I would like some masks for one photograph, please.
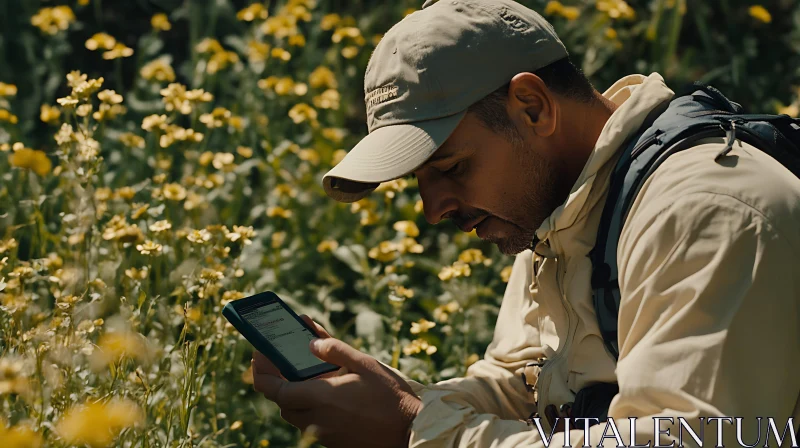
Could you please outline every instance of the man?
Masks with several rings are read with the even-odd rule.
[[[314,354],[345,369],[336,376],[302,383],[286,383],[263,356],[254,356],[256,388],[280,406],[283,418],[301,429],[315,424],[326,446],[500,447],[585,445],[617,446],[620,440],[645,446],[682,441],[687,446],[717,443],[718,430],[730,446],[737,440],[734,425],[708,417],[742,417],[740,438],[746,444],[766,443],[767,426],[756,418],[773,418],[780,434],[790,417],[800,422],[800,285],[795,271],[800,261],[800,180],[760,150],[737,140],[723,164],[714,159],[725,145],[724,139],[708,138],[666,160],[651,176],[636,197],[618,244],[620,293],[618,362],[605,350],[592,303],[590,251],[594,245],[611,174],[624,143],[638,131],[650,113],[659,109],[675,96],[659,74],[625,76],[601,95],[568,60],[567,51],[543,17],[511,0],[442,0],[406,17],[386,34],[372,55],[365,77],[369,133],[322,181],[328,195],[345,203],[364,197],[381,182],[413,174],[417,177],[427,220],[435,224],[446,218],[494,243],[506,254],[518,254],[486,357],[469,368],[467,377],[424,386],[409,380],[366,355],[327,335],[311,344]],[[617,382],[620,389],[607,408],[620,434],[602,424],[562,426],[578,390],[593,384]],[[537,410],[544,435],[524,419]],[[682,416],[700,440],[693,439],[677,418]],[[522,371],[535,387],[529,392],[521,377]],[[526,364],[539,360],[544,367],[527,370]]]

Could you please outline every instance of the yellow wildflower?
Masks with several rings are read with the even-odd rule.
[[[615,29],[611,28],[607,28],[605,31],[605,37],[611,40],[615,40],[616,39],[618,35]]]
[[[317,252],[322,253],[332,251],[337,249],[339,245],[337,241],[328,239],[330,240],[324,240],[317,245]]]
[[[81,116],[79,117],[84,117],[88,116],[91,112],[93,107],[92,104],[83,104],[76,108],[76,115]]]
[[[268,43],[261,42],[254,40],[250,40],[247,45],[248,51],[248,60],[252,63],[265,61],[269,57],[270,53],[271,47]]]
[[[308,80],[309,84],[312,88],[328,88],[335,89],[339,86],[335,76],[332,70],[324,66],[320,66],[310,73]]]
[[[179,83],[170,83],[166,88],[159,90],[167,111],[171,111],[176,110],[185,115],[188,115],[192,110],[192,105],[187,96],[187,91],[185,86]]]
[[[115,195],[117,198],[125,200],[131,200],[135,197],[136,191],[135,189],[129,186],[125,186],[116,190]]]
[[[172,228],[172,224],[167,220],[162,220],[156,222],[149,226],[149,230],[155,233],[158,233],[163,232]]]
[[[442,281],[446,281],[454,278],[461,277],[467,277],[471,275],[471,270],[470,265],[460,261],[456,261],[452,266],[446,266],[439,272],[438,276]]]
[[[476,263],[481,263],[488,259],[484,255],[480,249],[473,248],[462,251],[458,258],[459,262],[471,264]]]
[[[256,233],[252,226],[241,226],[233,225],[233,232],[226,233],[226,238],[233,242],[241,240],[243,244],[247,245],[252,244],[251,238],[255,237]]]
[[[217,107],[210,113],[202,114],[199,119],[203,124],[210,128],[215,128],[222,127],[227,121],[231,116],[231,112],[223,107]]]
[[[417,200],[415,203],[414,207],[414,211],[418,213],[422,213],[424,210],[424,204],[422,200]]]
[[[134,52],[133,49],[123,44],[118,42],[114,46],[111,50],[104,52],[102,56],[104,60],[111,60],[115,59],[128,57],[132,56]]]
[[[193,210],[197,208],[203,209],[207,207],[207,203],[205,197],[198,194],[190,190],[184,203],[184,210]]]
[[[257,19],[263,20],[268,18],[268,12],[262,3],[253,3],[247,7],[237,12],[237,19],[243,21],[247,22],[251,22]]]
[[[178,201],[185,199],[186,195],[186,189],[182,185],[175,183],[171,183],[164,186],[163,191],[164,196],[166,199]]]
[[[109,104],[119,104],[123,102],[123,97],[112,90],[107,89],[102,91],[97,94],[98,98],[101,102]]]
[[[506,266],[501,270],[500,275],[503,282],[508,283],[512,272],[512,266]]]
[[[200,275],[200,279],[208,282],[211,281],[216,281],[224,279],[224,273],[216,269],[202,268]]]
[[[283,195],[291,197],[296,197],[297,191],[291,186],[287,184],[279,184],[273,189],[272,194],[277,196],[281,196]]]
[[[358,38],[361,37],[361,32],[358,28],[354,27],[341,27],[336,30],[332,36],[332,43],[339,43],[347,38],[358,41]]]
[[[128,132],[120,135],[119,137],[119,141],[128,147],[133,148],[140,148],[140,149],[145,147],[145,142],[144,138],[133,133]]]
[[[416,224],[412,221],[405,220],[407,221],[399,221],[394,223],[393,227],[395,231],[401,232],[413,238],[419,236],[419,230]]]
[[[40,108],[40,118],[42,122],[49,123],[54,123],[58,121],[60,117],[61,113],[59,108],[45,104],[42,104]]]
[[[293,106],[290,110],[288,114],[289,116],[295,124],[301,123],[307,120],[312,122],[316,121],[317,117],[317,111],[307,104],[305,103],[298,103]]]
[[[223,293],[221,301],[221,305],[223,306],[229,302],[231,301],[240,299],[245,297],[244,293],[243,293],[239,291],[227,291]]]
[[[0,121],[6,121],[12,124],[14,124],[18,123],[18,117],[7,110],[3,109],[0,109]]]
[[[277,38],[284,38],[298,33],[297,24],[297,18],[293,16],[284,14],[279,14],[279,15],[266,19],[261,26],[262,33],[269,35],[273,35]]]
[[[167,15],[163,13],[159,13],[154,15],[151,19],[151,25],[153,29],[163,31],[169,31],[171,28],[171,24],[168,19]]]
[[[771,15],[765,7],[761,5],[754,5],[749,7],[748,12],[750,16],[764,23],[770,23],[772,19]]]
[[[70,408],[57,424],[56,428],[59,435],[70,444],[77,445],[87,445],[93,448],[108,447],[123,429],[140,425],[145,421],[144,413],[135,402],[125,399],[115,399],[105,403],[101,402],[87,403],[81,406]]]
[[[231,153],[225,153],[221,152],[215,154],[211,162],[212,165],[215,169],[229,171],[233,169],[234,155]]]
[[[371,248],[368,252],[368,256],[371,258],[384,263],[392,261],[398,257],[399,253],[397,244],[393,242],[389,241],[382,241],[378,246]]]
[[[301,34],[299,34],[295,35],[289,36],[288,40],[288,44],[291,46],[299,47],[303,47],[306,45],[306,41],[305,37]]]
[[[403,353],[408,356],[424,352],[429,355],[431,355],[437,352],[437,347],[431,345],[426,341],[421,339],[417,339],[406,345],[403,349]]]
[[[195,50],[200,53],[216,53],[224,51],[224,49],[217,39],[211,38],[205,38],[195,46]]]
[[[341,143],[344,138],[347,134],[347,130],[342,128],[324,128],[321,133],[323,137],[335,143]]]
[[[68,98],[77,99],[75,100],[88,99],[93,94],[101,88],[104,81],[102,77],[95,79],[86,79],[86,75],[81,75],[78,77],[73,76],[78,72],[72,72],[66,76],[72,87],[72,92]],[[58,100],[59,104],[63,105],[60,99]]]
[[[110,50],[113,49],[117,42],[115,38],[108,34],[104,32],[100,32],[95,34],[84,43],[87,49],[94,51],[98,49]]]
[[[249,158],[253,156],[253,152],[252,148],[243,146],[238,146],[236,152],[240,155],[245,158]]]
[[[267,209],[266,213],[268,217],[278,217],[286,219],[291,218],[292,214],[292,211],[283,208],[278,206],[271,206]]]
[[[281,60],[285,62],[290,60],[291,58],[291,53],[284,49],[276,47],[272,49],[270,54],[273,58]]]
[[[596,6],[599,11],[604,11],[613,19],[623,18],[631,20],[635,18],[635,11],[623,0],[598,0]]]
[[[18,425],[7,428],[1,418],[0,420],[0,440],[3,440],[4,444],[4,448],[38,448],[43,446],[43,437],[32,428],[26,425]]]
[[[577,7],[565,6],[559,1],[549,1],[546,6],[544,12],[547,15],[558,15],[563,17],[569,20],[574,20],[580,15],[580,11]]]
[[[157,115],[153,114],[144,118],[142,124],[142,129],[149,132],[157,128],[160,129],[166,129],[167,125],[167,116],[162,114],[163,115]]]
[[[43,176],[49,173],[52,167],[52,163],[48,156],[43,151],[35,150],[28,148],[22,148],[12,153],[9,157],[10,164],[17,167],[34,171],[38,176]]]
[[[170,64],[170,59],[166,56],[162,56],[146,64],[141,68],[140,73],[143,78],[149,81],[156,80],[160,82],[173,82],[176,78],[175,72]]]
[[[214,74],[226,68],[232,64],[239,62],[239,58],[236,53],[229,51],[221,51],[213,54],[209,60],[206,69],[207,73]]]
[[[205,229],[199,230],[194,230],[187,235],[187,239],[191,242],[198,244],[203,244],[209,241],[212,235],[209,231]]]
[[[450,302],[439,306],[433,310],[433,316],[437,321],[442,322],[446,322],[449,318],[450,315],[455,313],[461,309],[460,305],[455,300]]]
[[[162,249],[162,245],[161,245],[147,239],[144,244],[140,244],[135,247],[141,254],[146,255],[156,255],[161,253]]]
[[[17,85],[2,83],[4,82],[0,82],[0,97],[16,96],[18,90],[16,86]]]
[[[105,333],[100,337],[97,344],[98,349],[91,354],[91,362],[93,367],[97,369],[107,365],[118,361],[123,358],[130,358],[145,363],[151,361],[151,351],[147,344],[145,339],[141,334],[130,331],[114,331]]]
[[[31,24],[39,28],[41,31],[51,35],[54,35],[61,31],[67,30],[70,24],[76,20],[74,13],[68,6],[51,7],[41,8],[31,19]]]
[[[424,249],[422,245],[417,242],[414,238],[403,238],[400,243],[399,250],[404,253],[407,252],[416,254],[423,253]]]
[[[328,31],[332,29],[338,25],[342,20],[339,14],[332,13],[334,14],[328,14],[322,17],[320,24],[320,28],[323,30]]]
[[[340,106],[340,95],[338,91],[334,89],[326,89],[321,95],[315,96],[312,100],[315,107],[322,109],[327,109],[338,110]]]
[[[412,322],[410,332],[413,334],[417,334],[424,333],[436,326],[436,323],[427,320],[423,318],[416,322]]]
[[[286,238],[287,234],[283,231],[278,231],[280,232],[276,232],[271,235],[271,247],[276,249],[280,247],[284,242]]]
[[[172,145],[176,141],[201,142],[204,138],[204,134],[197,132],[192,129],[187,129],[174,125],[168,125],[165,130],[164,134],[159,138],[159,144],[162,148],[166,148]]]
[[[351,45],[343,48],[342,47],[341,54],[342,56],[347,59],[352,59],[356,57],[358,55],[359,49],[358,47]]]
[[[57,101],[61,106],[66,107],[73,107],[78,104],[78,99],[75,98],[71,96],[66,96],[68,97],[58,98]]]
[[[320,161],[320,157],[318,152],[313,149],[303,149],[298,152],[298,157],[302,160],[310,162],[314,166],[318,165]]]

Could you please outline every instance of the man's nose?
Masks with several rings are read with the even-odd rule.
[[[433,224],[437,224],[450,215],[458,210],[458,199],[448,187],[445,182],[431,182],[428,180],[419,179],[419,189],[423,204],[424,214],[428,223]]]

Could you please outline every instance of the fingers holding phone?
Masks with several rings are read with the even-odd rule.
[[[305,314],[302,314],[298,316],[310,326],[316,330],[320,338],[328,338],[332,336],[322,327]]]

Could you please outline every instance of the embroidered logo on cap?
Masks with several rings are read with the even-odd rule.
[[[366,106],[369,107],[382,103],[390,99],[398,96],[398,86],[387,85],[385,86],[379,87],[367,93],[365,97]]]

